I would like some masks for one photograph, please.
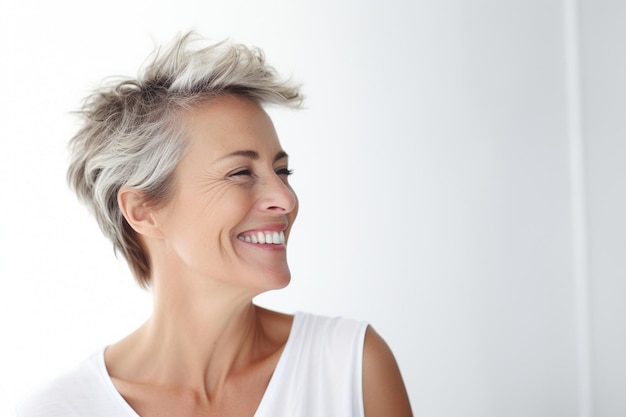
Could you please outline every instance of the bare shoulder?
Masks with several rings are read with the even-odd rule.
[[[370,326],[366,332],[364,346],[363,369],[363,388],[365,417],[393,416],[400,417],[411,417],[412,413],[408,397],[400,371],[392,351],[380,335]]]

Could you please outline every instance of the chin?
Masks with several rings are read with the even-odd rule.
[[[263,292],[282,289],[288,286],[291,280],[291,275],[288,269],[286,271],[282,271],[279,273],[274,272],[273,274],[271,273],[266,277],[262,278],[262,288],[258,288]]]

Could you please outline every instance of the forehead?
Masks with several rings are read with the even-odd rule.
[[[189,153],[202,152],[206,158],[212,156],[216,158],[228,153],[243,150],[251,150],[261,154],[269,153],[273,155],[281,149],[273,124],[269,116],[260,105],[250,99],[233,95],[224,95],[216,98],[190,111],[183,117],[190,148]]]

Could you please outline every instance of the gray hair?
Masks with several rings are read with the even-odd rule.
[[[70,186],[94,214],[103,233],[112,240],[115,252],[124,255],[139,285],[149,287],[151,274],[149,256],[137,234],[126,221],[119,207],[117,197],[122,188],[131,187],[143,193],[149,202],[157,204],[166,201],[171,194],[173,171],[186,152],[185,131],[180,115],[218,96],[232,94],[246,97],[260,104],[268,103],[298,107],[303,99],[298,87],[280,78],[274,68],[267,65],[262,50],[226,41],[207,45],[205,41],[193,32],[178,37],[165,51],[156,50],[153,59],[136,79],[127,78],[110,81],[87,97],[79,113],[84,125],[70,141],[71,160],[67,175]]]

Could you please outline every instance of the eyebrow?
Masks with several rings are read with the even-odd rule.
[[[231,157],[238,157],[236,156],[245,157],[254,160],[259,159],[259,153],[253,150],[238,150],[217,159],[220,160]],[[280,150],[275,156],[273,162],[275,162],[283,158],[288,157],[288,154],[284,151]]]

